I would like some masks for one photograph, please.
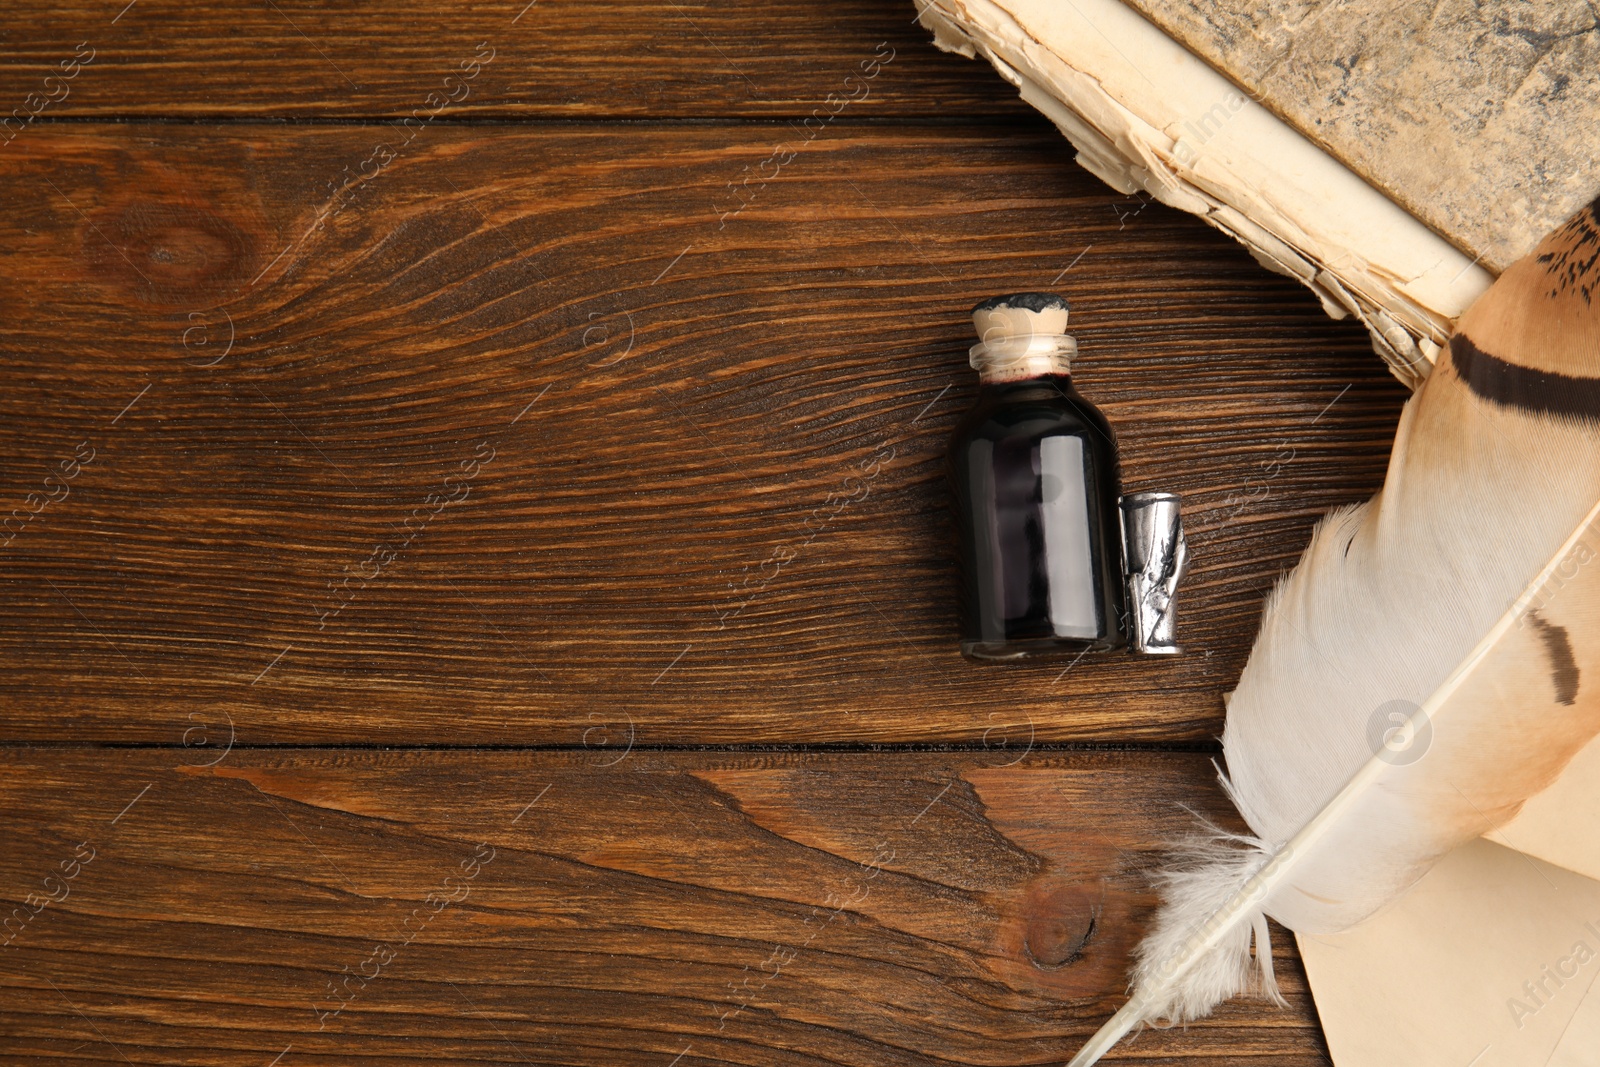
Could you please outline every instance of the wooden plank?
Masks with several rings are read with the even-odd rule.
[[[432,744],[781,743],[1094,739],[1210,743],[1256,627],[1261,597],[1302,548],[1317,515],[1377,488],[1402,397],[1355,326],[1329,322],[1309,296],[1194,219],[1104,190],[1049,128],[999,139],[985,127],[827,128],[805,145],[790,128],[434,128],[374,153],[392,129],[106,125],[33,131],[29,155],[0,157],[2,325],[0,477],[10,540],[0,551],[2,735],[174,743],[200,708],[227,713],[244,741]],[[946,434],[973,397],[966,308],[985,295],[1041,287],[1063,289],[1077,306],[1080,385],[1119,429],[1127,487],[1184,493],[1194,560],[1179,619],[1188,655],[997,668],[959,659],[942,466]]]
[[[11,919],[0,955],[0,1063],[319,1064],[376,1056],[386,1063],[915,1065],[1059,1063],[1120,1001],[1128,955],[1153,906],[1146,884],[1158,841],[1194,825],[1180,803],[1221,818],[1226,808],[1203,756],[1176,754],[757,755],[470,752],[253,752],[196,746],[163,750],[7,749],[0,784],[7,821],[0,874]],[[1150,1031],[1107,1062],[1308,1065],[1326,1062],[1291,939],[1278,930],[1276,964],[1290,1008],[1239,1001],[1187,1030]]]
[[[848,100],[849,114],[868,117],[949,115],[1017,118],[1028,113],[1013,88],[983,66],[937,52],[906,0],[845,4],[823,0],[549,0],[429,6],[388,0],[352,6],[297,0],[248,3],[186,2],[69,0],[36,9],[0,29],[0,117],[17,110],[18,124],[62,117],[152,115],[195,118],[403,117],[443,106],[445,118],[803,118],[817,108],[833,108],[829,94]]]

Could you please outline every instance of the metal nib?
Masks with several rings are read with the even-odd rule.
[[[1176,607],[1175,595],[1189,558],[1181,521],[1179,497],[1171,493],[1146,492],[1127,495],[1121,501],[1125,568],[1129,597],[1130,650],[1146,654],[1175,654],[1181,651],[1175,640]]]

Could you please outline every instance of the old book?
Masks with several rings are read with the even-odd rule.
[[[1496,275],[1600,190],[1592,159],[1600,120],[1600,13],[1586,3],[1567,0],[1516,7],[1469,0],[1393,4],[1392,0],[1219,0],[919,0],[920,18],[943,48],[986,58],[1073,141],[1083,165],[1123,192],[1141,191],[1201,217],[1244,242],[1262,263],[1310,285],[1334,316],[1357,315],[1396,374],[1414,386],[1425,376],[1458,315]]]

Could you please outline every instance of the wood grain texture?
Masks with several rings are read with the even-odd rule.
[[[0,405],[7,532],[0,573],[11,623],[0,631],[3,736],[176,743],[192,709],[228,713],[246,742],[581,744],[600,718],[644,744],[979,740],[998,728],[1043,739],[1210,742],[1271,582],[1293,562],[1320,513],[1377,488],[1402,397],[1356,327],[1328,322],[1310,298],[1195,220],[1110,192],[1076,169],[1053,131],[999,139],[979,128],[828,128],[802,149],[789,129],[427,129],[371,177],[326,191],[344,167],[358,173],[388,129],[120,126],[35,132],[31,156],[0,160],[4,196]],[[963,663],[958,654],[942,460],[948,431],[973,396],[966,308],[988,294],[1056,285],[1075,300],[1081,387],[1120,432],[1126,487],[1184,493],[1194,561],[1179,620],[1188,655],[1000,668]],[[782,142],[796,154],[733,214],[724,184]]]
[[[1013,88],[989,72],[937,53],[908,2],[842,4],[818,0],[549,0],[419,6],[399,0],[344,5],[305,0],[254,0],[244,3],[141,1],[70,0],[37,7],[0,28],[0,117],[20,107],[21,117],[148,115],[213,119],[409,116],[435,91],[453,97],[448,114],[455,118],[803,118],[834,93],[855,93],[844,81],[883,45],[895,56],[888,73],[851,107],[860,115],[882,117],[945,115],[1015,118],[1028,114]],[[494,57],[466,92],[445,82],[482,44]],[[45,78],[75,70],[60,63],[81,56],[73,77],[45,84]]]
[[[1158,836],[1187,828],[1183,802],[1222,817],[1225,807],[1203,756],[1168,754],[761,756],[634,753],[618,761],[590,753],[252,752],[195,746],[174,751],[8,750],[0,756],[0,801],[21,841],[0,851],[9,943],[0,952],[0,1063],[337,1064],[372,1059],[388,1063],[915,1065],[1057,1064],[1118,1002],[1128,950],[1153,901],[1144,885]],[[1150,1031],[1106,1062],[1306,1067],[1327,1063],[1298,964],[1287,951],[1277,965],[1290,1008],[1238,1001],[1188,1030]]]
[[[1146,878],[1165,841],[1192,825],[1180,804],[1226,819],[1205,753],[1041,750],[1051,740],[1210,748],[1269,583],[1295,559],[1319,513],[1375,489],[1403,397],[1360,333],[1196,221],[1109,191],[1070,162],[1070,148],[982,66],[934,52],[903,2],[434,4],[69,2],[0,23],[0,106],[37,114],[0,131],[0,687],[0,1063],[437,1063],[885,1065],[1058,1063],[1117,1003],[1152,900]],[[1081,385],[1118,426],[1128,488],[1182,491],[1195,561],[1181,607],[1185,657],[992,668],[958,658],[942,464],[946,434],[973,396],[966,309],[981,296],[1056,287],[1074,299]],[[1239,1001],[1186,1032],[1153,1032],[1116,1051],[1121,1062],[1307,1066],[1327,1062],[1291,943],[1279,938],[1287,1012]],[[648,746],[902,746],[872,753],[662,752]]]

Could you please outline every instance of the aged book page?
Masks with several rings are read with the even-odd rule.
[[[1600,883],[1480,839],[1451,853],[1406,894],[1372,918],[1341,934],[1297,937],[1333,1061],[1345,1067],[1595,1067],[1600,1046]]]
[[[1513,821],[1486,836],[1489,840],[1600,881],[1600,739],[1596,739],[1578,754],[1551,786],[1528,801]]]
[[[1600,9],[1582,0],[1511,4],[1493,0],[1440,0],[1424,3],[1389,0],[1128,0],[1130,5],[1453,243],[1499,273],[1600,191]]]

